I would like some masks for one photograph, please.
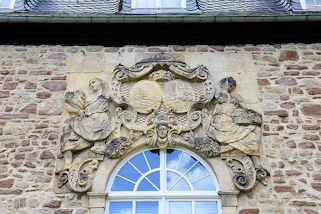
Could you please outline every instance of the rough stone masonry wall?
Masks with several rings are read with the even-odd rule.
[[[54,194],[54,180],[55,160],[58,156],[59,146],[59,137],[61,133],[63,124],[63,96],[67,86],[68,56],[86,52],[101,55],[113,52],[120,54],[126,52],[142,52],[203,53],[213,52],[220,54],[249,55],[258,71],[257,78],[260,105],[264,114],[263,137],[263,164],[272,172],[269,186],[257,185],[253,191],[241,195],[239,202],[239,214],[321,214],[321,149],[320,134],[321,112],[321,44],[306,45],[302,44],[284,44],[286,45],[232,46],[181,46],[159,47],[142,47],[130,46],[118,48],[112,47],[73,47],[51,46],[0,46],[0,207],[0,214],[87,214],[87,204],[86,197],[73,194]]]

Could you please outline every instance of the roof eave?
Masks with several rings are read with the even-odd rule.
[[[123,15],[89,16],[65,16],[57,15],[53,16],[41,15],[34,16],[17,14],[13,15],[12,14],[2,15],[0,13],[0,23],[201,23],[216,23],[257,22],[310,22],[321,21],[321,14],[309,15],[286,15],[264,16],[226,16],[204,15],[171,15],[163,15]]]

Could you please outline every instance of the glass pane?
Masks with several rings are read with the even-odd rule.
[[[169,188],[173,186],[177,180],[181,177],[176,174],[172,172],[169,172],[168,170],[167,175],[167,190],[169,190]]]
[[[306,0],[306,4],[307,6],[311,6],[315,5],[314,0]]]
[[[208,201],[210,202],[195,202],[195,214],[216,214],[218,213],[217,204],[216,202],[212,202]]]
[[[189,155],[185,153],[184,153],[182,157],[179,165],[178,170],[179,171],[183,173],[187,171],[197,160]]]
[[[168,172],[167,175],[167,190],[172,191],[189,191],[190,189],[190,188],[187,182],[182,178],[176,174],[172,172]]]
[[[211,176],[209,176],[205,178],[192,184],[194,189],[194,190],[205,191],[215,191],[216,189]]]
[[[0,8],[10,8],[11,0],[0,0]]]
[[[137,189],[137,191],[157,191],[157,189],[144,178],[140,183]]]
[[[188,179],[193,183],[195,181],[209,174],[209,173],[205,167],[200,163],[199,163],[195,165],[187,174]]]
[[[160,189],[160,172],[158,171],[156,172],[155,172],[147,176],[148,179],[156,186]]]
[[[112,214],[132,214],[132,202],[110,202],[110,206],[109,213]]]
[[[154,8],[158,7],[156,5],[156,0],[136,0],[136,8]]]
[[[317,5],[321,5],[321,0],[315,0],[315,1]]]
[[[136,214],[158,214],[158,202],[136,202]]]
[[[126,163],[121,169],[118,174],[119,175],[128,179],[134,182],[135,182],[141,177],[141,173],[140,175],[129,163]]]
[[[161,3],[161,7],[164,8],[180,8],[182,7],[181,0],[162,0]]]
[[[176,184],[175,185],[171,190],[172,191],[190,191],[190,187],[189,186],[185,180],[186,179],[181,178],[183,179],[180,179],[178,183]]]
[[[181,151],[169,149],[167,151],[167,161],[166,165],[167,163],[167,168],[176,169],[178,166],[180,157],[182,153]]]
[[[142,153],[137,155],[129,161],[131,162],[131,163],[143,173],[145,173],[150,170],[149,169],[144,157]]]
[[[122,179],[118,177],[116,177],[112,186],[112,191],[133,191],[134,187],[134,184]]]
[[[145,151],[145,155],[149,163],[151,168],[153,169],[161,167],[160,166],[160,151],[158,150],[152,150],[148,151]]]
[[[169,214],[177,214],[181,213],[188,214],[192,214],[192,202],[171,202],[173,201],[169,202]]]

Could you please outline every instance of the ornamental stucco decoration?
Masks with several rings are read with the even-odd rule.
[[[245,191],[253,188],[257,181],[264,183],[265,178],[269,175],[268,171],[261,166],[260,159],[261,127],[262,119],[260,114],[255,111],[242,107],[237,99],[231,95],[231,91],[236,87],[236,81],[231,77],[222,79],[216,87],[209,77],[210,73],[205,66],[189,67],[185,62],[179,61],[167,54],[158,54],[150,58],[145,59],[130,67],[120,65],[116,66],[113,72],[108,95],[105,89],[107,83],[97,77],[89,81],[89,88],[86,92],[78,90],[67,92],[65,96],[65,107],[70,116],[66,123],[61,140],[61,157],[64,163],[60,170],[57,170],[59,189],[65,186],[71,191],[81,193],[89,191],[97,168],[102,160],[120,158],[126,155],[135,142],[142,139],[149,147],[165,148],[177,145],[186,146],[194,150],[204,157],[209,158],[222,158],[230,168],[235,186],[240,190]],[[115,109],[111,115],[110,108]]]

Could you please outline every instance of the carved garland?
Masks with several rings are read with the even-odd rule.
[[[119,64],[114,70],[111,85],[110,100],[105,91],[103,81],[97,78],[90,80],[88,93],[80,91],[67,92],[65,98],[66,109],[72,116],[67,122],[62,139],[61,156],[64,160],[64,167],[58,171],[59,187],[67,186],[71,191],[82,193],[89,190],[97,168],[100,162],[105,158],[119,158],[125,155],[133,143],[141,137],[145,138],[145,143],[153,147],[164,148],[173,145],[187,145],[209,158],[222,158],[231,169],[235,186],[242,191],[252,189],[257,181],[263,181],[269,175],[268,171],[261,166],[259,159],[261,115],[254,111],[242,107],[237,99],[229,93],[237,86],[235,80],[231,77],[222,79],[216,87],[209,78],[209,73],[206,67],[202,66],[191,68],[184,62],[178,61],[171,56],[164,54],[159,54],[141,61],[129,68]],[[112,104],[116,109],[116,114],[112,116],[109,110]]]

